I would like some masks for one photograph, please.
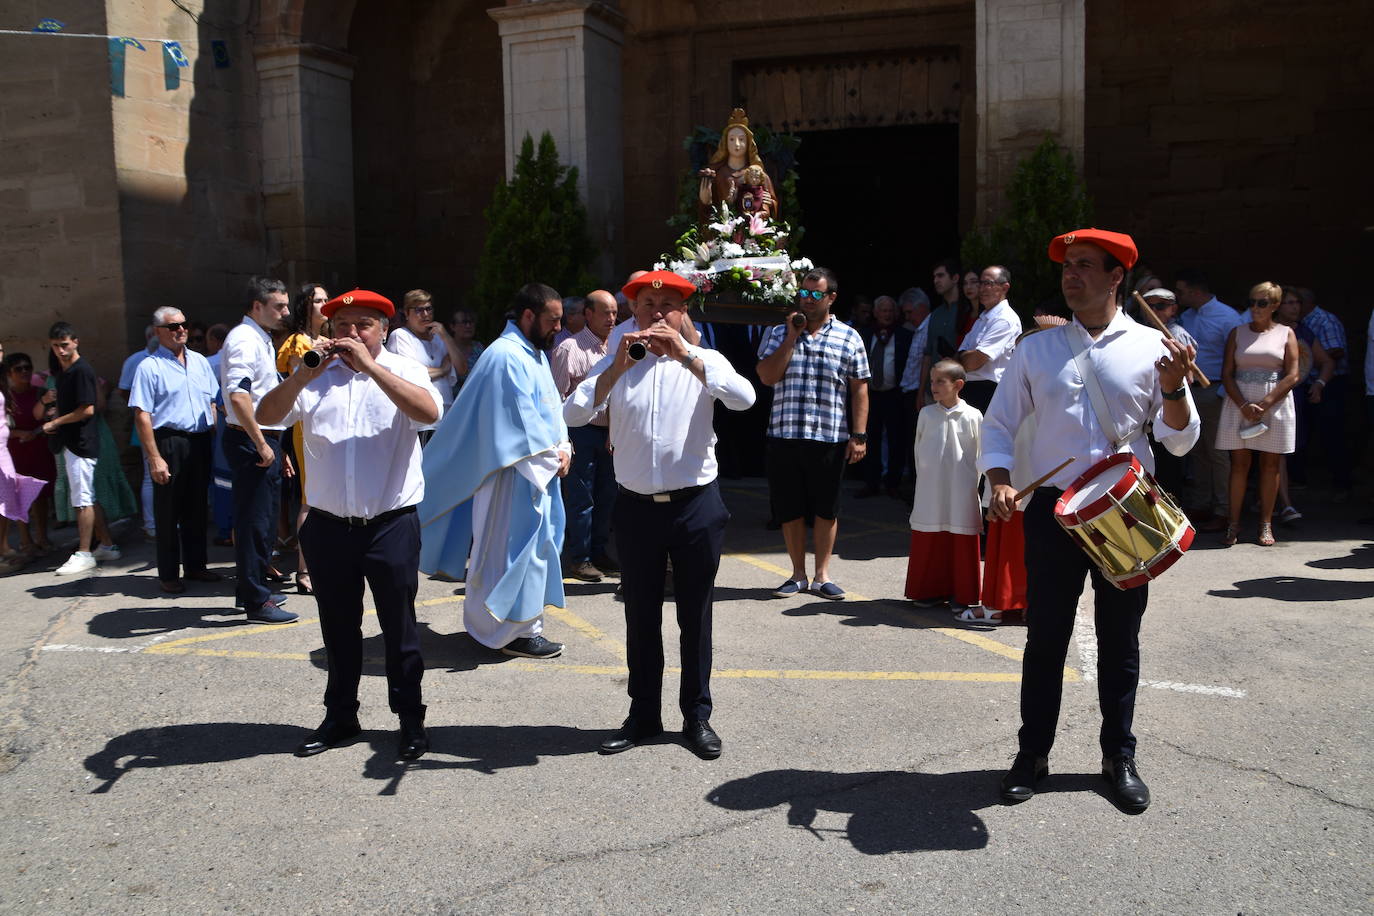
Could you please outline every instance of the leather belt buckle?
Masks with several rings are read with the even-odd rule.
[[[659,503],[664,503],[671,502],[671,498],[670,494],[666,492],[658,493],[651,494],[652,501]]]

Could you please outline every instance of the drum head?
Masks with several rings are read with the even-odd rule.
[[[1074,491],[1063,499],[1064,514],[1073,514],[1104,496],[1127,475],[1132,471],[1132,462],[1121,462],[1108,467],[1087,480],[1080,479],[1075,486]]]

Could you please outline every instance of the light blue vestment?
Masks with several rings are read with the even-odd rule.
[[[423,453],[425,496],[418,509],[422,532],[420,569],[427,573],[441,572],[459,580],[466,577],[473,536],[473,496],[489,477],[530,457],[555,448],[568,437],[560,400],[545,353],[536,350],[514,324],[509,322],[500,337],[483,352]],[[564,606],[560,558],[564,528],[564,507],[557,477],[545,488],[536,488],[524,475],[513,473],[513,498],[504,574],[485,599],[488,610],[499,620],[528,621],[540,616],[545,605]]]

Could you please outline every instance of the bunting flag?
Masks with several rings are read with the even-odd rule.
[[[215,68],[220,69],[225,69],[230,67],[230,59],[226,40],[212,40],[211,43],[212,56]]]
[[[32,30],[33,32],[48,33],[53,33],[62,32],[65,28],[65,24],[55,19],[49,18],[44,18]]]
[[[170,91],[175,90],[179,87],[181,80],[180,69],[189,66],[189,61],[177,41],[162,41],[164,84],[165,88]]]
[[[108,43],[108,52],[110,68],[110,85],[112,95],[122,99],[125,95],[125,61],[127,44],[119,38],[109,38]]]
[[[138,39],[130,37],[121,37],[110,39],[113,41],[117,41],[125,45],[135,47],[139,50],[146,51],[145,47]]]

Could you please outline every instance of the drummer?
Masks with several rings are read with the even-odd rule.
[[[1039,428],[1023,478],[1036,479],[1070,456],[1076,458],[1035,492],[1024,512],[1027,578],[1028,630],[1023,666],[1019,751],[1001,783],[1002,800],[1010,803],[1028,800],[1046,774],[1061,702],[1063,670],[1078,601],[1089,574],[1094,589],[1103,774],[1120,809],[1132,814],[1148,808],[1150,794],[1137,769],[1132,723],[1139,672],[1139,629],[1147,601],[1147,585],[1118,591],[1054,519],[1054,505],[1065,488],[1100,461],[1128,448],[1152,472],[1154,464],[1143,427],[1152,420],[1155,437],[1173,454],[1184,455],[1199,438],[1199,421],[1185,379],[1192,351],[1131,320],[1116,305],[1116,291],[1138,254],[1129,235],[1087,228],[1056,237],[1049,245],[1049,258],[1063,264],[1061,289],[1074,317],[1070,323],[1026,338],[1016,349],[984,421],[980,466],[992,487],[990,514],[1006,521],[1016,509],[1015,489],[1010,485],[1016,431],[1025,417],[1034,416]],[[1095,378],[1103,394],[1097,407],[1083,382],[1083,373]],[[1102,432],[1115,426],[1113,438]]]

